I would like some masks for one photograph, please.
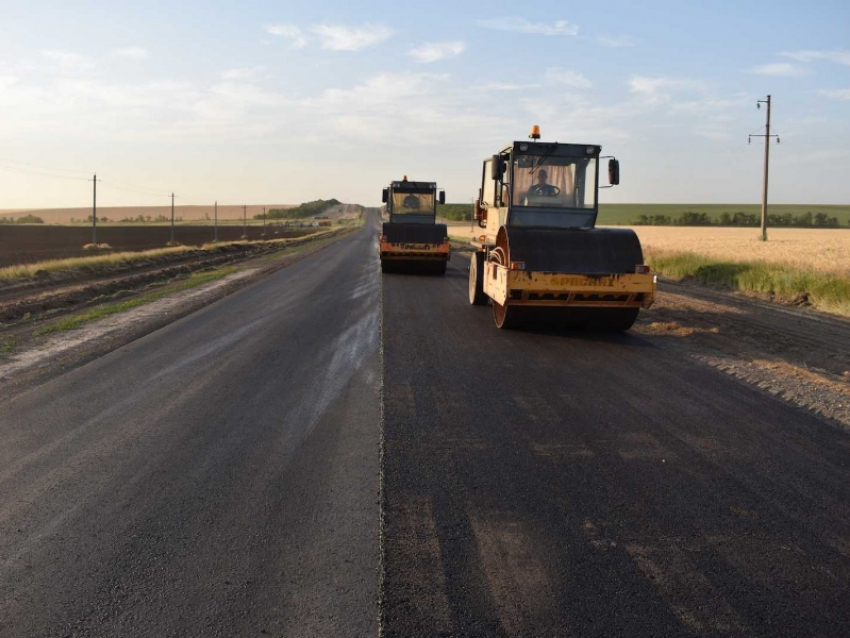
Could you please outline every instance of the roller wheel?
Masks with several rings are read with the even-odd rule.
[[[471,305],[475,305],[482,306],[487,304],[488,298],[483,289],[484,265],[484,254],[481,250],[474,253],[470,261],[469,272],[468,295],[469,301]]]
[[[434,263],[432,267],[432,274],[440,276],[445,275],[447,267],[447,261],[440,261]]]
[[[390,260],[381,260],[381,267],[382,273],[391,274],[399,274],[404,272],[403,265],[398,262]]]
[[[520,323],[519,318],[520,309],[514,306],[497,304],[494,300],[493,304],[494,318],[496,326],[501,329],[513,329],[519,327]]]
[[[598,320],[588,324],[588,328],[595,331],[610,332],[621,332],[629,330],[635,322],[639,313],[639,308],[614,308],[600,311]]]

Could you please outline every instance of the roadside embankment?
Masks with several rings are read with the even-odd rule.
[[[753,293],[764,298],[786,304],[811,307],[822,311],[850,317],[850,273],[838,271],[818,270],[814,268],[799,265],[756,260],[737,260],[718,258],[694,252],[663,251],[647,249],[646,260],[653,269],[661,275],[676,281],[693,280],[703,284],[721,286],[748,293]]]
[[[240,255],[238,262],[215,255],[215,259],[194,261],[141,272],[136,271],[93,281],[53,284],[48,290],[26,291],[24,295],[11,298],[0,288],[0,390],[10,391],[13,386],[20,387],[105,353],[191,313],[272,272],[296,262],[348,236],[359,228],[352,226],[285,242],[261,242],[269,245]]]

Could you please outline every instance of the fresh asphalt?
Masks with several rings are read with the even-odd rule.
[[[17,396],[0,399],[0,637],[57,636],[548,636],[844,636],[850,627],[850,435],[693,361],[660,351],[638,335],[607,336],[496,330],[490,309],[466,304],[466,259],[456,255],[445,277],[380,275],[376,254],[377,219],[371,218],[362,231],[178,322]]]
[[[374,219],[366,229],[196,313],[0,405],[0,635],[4,638],[83,636],[125,637],[208,636],[374,636],[378,625],[376,603],[379,583],[380,279]]]

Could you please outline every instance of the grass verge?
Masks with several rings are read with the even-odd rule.
[[[99,306],[59,321],[36,332],[36,336],[41,336],[53,333],[75,329],[86,323],[135,308],[173,294],[221,279],[237,270],[236,266],[230,266],[210,271],[193,273],[186,279],[174,285],[138,297],[114,304]]]
[[[803,305],[809,305],[819,310],[850,317],[850,277],[842,273],[818,271],[795,266],[761,261],[744,261],[722,260],[691,252],[663,252],[649,251],[646,257],[648,263],[656,272],[674,279],[690,278],[705,284],[718,284],[737,290],[763,293]]]

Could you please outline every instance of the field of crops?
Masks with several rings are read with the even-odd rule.
[[[23,225],[21,226],[0,226],[0,267],[20,264],[33,263],[44,260],[76,257],[91,254],[82,247],[92,239],[91,228],[87,226]],[[170,239],[171,231],[170,226],[148,225],[143,226],[118,225],[99,227],[97,237],[99,243],[105,243],[117,251],[138,251],[164,247]],[[214,228],[209,225],[182,225],[175,228],[175,241],[184,245],[199,245],[213,241]],[[243,227],[239,225],[219,226],[218,236],[221,241],[236,241],[243,235]],[[268,228],[268,238],[300,237],[315,230],[311,228],[282,230],[275,228]],[[260,239],[263,230],[261,225],[249,225],[247,231],[248,239]]]
[[[629,225],[636,222],[639,216],[643,215],[647,216],[664,215],[674,219],[687,212],[705,213],[716,223],[723,213],[728,213],[732,216],[739,212],[760,215],[762,207],[758,204],[600,204],[599,225]],[[850,228],[850,205],[843,206],[835,205],[801,205],[778,204],[769,206],[769,214],[776,215],[790,214],[795,217],[811,212],[812,214],[823,213],[829,217],[836,217],[841,227]]]

